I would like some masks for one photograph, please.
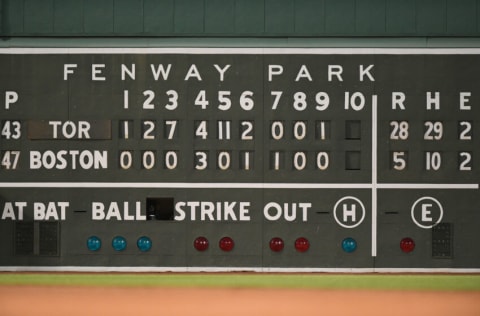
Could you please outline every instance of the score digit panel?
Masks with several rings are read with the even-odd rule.
[[[81,269],[219,270],[290,271],[391,271],[418,270],[479,271],[480,257],[473,241],[480,238],[476,225],[480,220],[478,124],[479,118],[480,51],[473,49],[175,49],[129,49],[2,49],[0,56],[1,129],[0,152],[1,269],[62,269],[74,267]]]

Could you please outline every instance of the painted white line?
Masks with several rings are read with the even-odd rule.
[[[376,185],[380,189],[479,189],[479,184],[467,184],[463,183],[458,184],[450,183],[441,183],[437,184],[433,183],[382,183]]]
[[[51,48],[33,47],[29,48],[21,47],[7,47],[5,48],[0,48],[0,54],[192,54],[226,54],[237,55],[248,54],[257,55],[274,54],[325,55],[329,54],[346,55],[376,55],[380,54],[393,55],[436,55],[440,54],[451,55],[457,55],[480,54],[480,48],[380,48],[297,48],[267,48],[269,47],[260,48],[222,47],[224,48],[190,47],[179,48],[171,47],[110,47],[73,47],[69,48],[65,47]]]
[[[205,183],[201,182],[197,183],[177,182],[0,182],[0,188],[140,188],[213,188],[236,189],[242,188],[250,189],[371,189],[373,185],[366,183],[225,183],[213,182]],[[478,184],[377,184],[378,187],[384,189],[478,189]]]
[[[372,188],[371,193],[372,213],[371,234],[372,242],[371,240],[372,246],[371,253],[372,257],[377,257],[377,180],[378,182],[377,175],[377,130],[378,126],[377,117],[377,97],[375,94],[372,99],[372,156]]]
[[[214,182],[210,183],[200,182],[196,183],[180,182],[0,182],[0,188],[127,188],[131,189],[154,188],[164,188],[199,189],[203,189],[207,188],[212,189],[372,189],[375,184],[367,183],[234,183],[230,182],[228,183]],[[385,184],[379,183],[375,183],[376,189],[469,189],[479,189],[479,184],[433,184],[411,183],[410,184],[390,183]]]
[[[127,267],[123,266],[119,267],[109,266],[0,266],[0,272],[252,272],[275,273],[368,273],[447,273],[470,274],[480,273],[480,269],[476,268],[374,268],[324,268],[320,267],[316,268],[305,268],[299,267],[283,268],[261,267],[146,267],[142,266],[134,267],[131,266]]]
[[[0,182],[0,188],[140,188],[171,188],[194,189],[203,189],[207,188],[212,189],[370,189],[372,184],[358,183],[221,183],[217,182],[209,183],[164,182],[76,182]]]

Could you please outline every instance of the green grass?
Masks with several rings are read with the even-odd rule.
[[[0,273],[0,285],[41,285],[82,286],[169,287],[223,287],[246,288],[297,288],[320,289],[362,289],[385,290],[427,290],[450,291],[480,291],[480,275],[369,275],[356,275],[308,274],[257,274],[253,273],[237,274],[188,274],[162,273],[154,274],[142,273],[134,274],[114,273],[110,274],[80,273],[73,274],[61,273]]]

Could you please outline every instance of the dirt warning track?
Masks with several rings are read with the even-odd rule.
[[[382,291],[359,290],[269,289],[224,288],[176,288],[154,287],[106,287],[52,286],[0,286],[0,316],[23,316],[27,315],[44,316],[82,316],[89,315],[115,316],[148,315],[189,316],[193,315],[204,316],[224,316],[269,315],[276,316],[325,315],[334,316],[339,315],[398,316],[438,316],[447,315],[480,316],[480,292]]]

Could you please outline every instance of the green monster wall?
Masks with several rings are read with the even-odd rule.
[[[82,0],[1,0],[1,36],[9,37],[159,37],[329,37],[465,37],[478,36],[480,31],[480,2],[476,0],[339,0]]]
[[[479,240],[480,126],[480,80],[479,1],[307,0],[166,0],[2,1],[0,8],[0,270],[179,271],[350,271],[480,272],[480,254],[474,241]]]

